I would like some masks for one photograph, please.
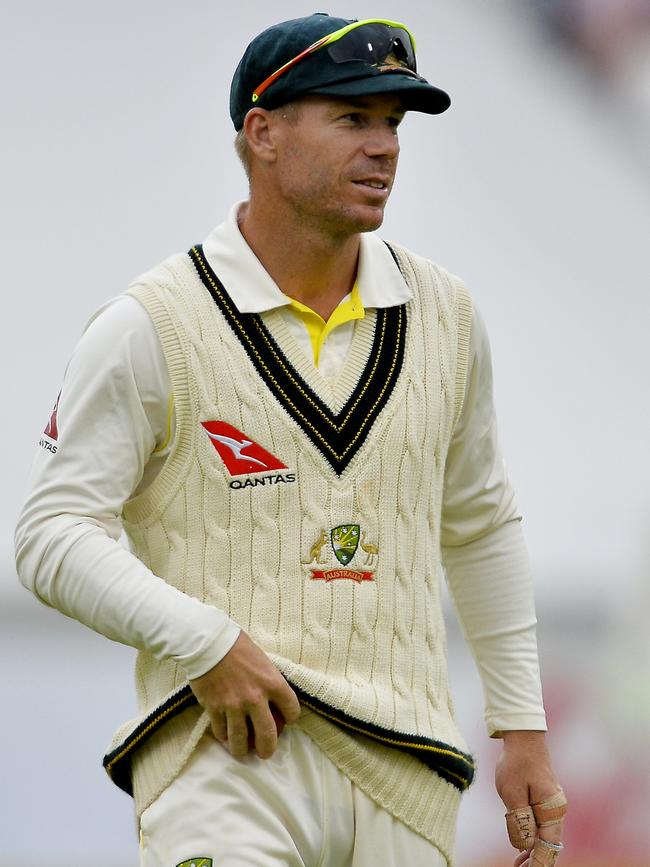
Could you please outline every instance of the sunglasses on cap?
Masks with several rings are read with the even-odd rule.
[[[330,58],[337,63],[352,61],[360,61],[377,68],[380,72],[396,70],[416,76],[415,40],[408,28],[401,23],[382,19],[367,19],[349,24],[318,40],[282,66],[260,84],[252,94],[252,102],[256,103],[264,91],[282,75],[306,57],[323,48],[327,48]]]

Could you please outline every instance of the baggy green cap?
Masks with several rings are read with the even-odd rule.
[[[336,63],[325,49],[317,50],[286,71],[263,92],[257,101],[253,103],[253,92],[273,73],[318,40],[354,22],[322,13],[316,14],[279,23],[263,31],[249,44],[234,74],[230,94],[230,114],[236,130],[241,130],[247,112],[254,106],[273,109],[308,94],[317,94],[335,96],[360,96],[372,94],[399,93],[405,109],[432,114],[442,113],[450,106],[451,100],[446,92],[432,85],[424,78],[409,71],[396,68],[385,71],[361,60],[353,60],[343,63]]]

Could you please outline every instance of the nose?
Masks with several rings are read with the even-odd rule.
[[[396,126],[387,123],[375,124],[369,129],[367,138],[364,149],[367,156],[376,157],[382,157],[390,159],[396,159],[400,150],[399,140]]]

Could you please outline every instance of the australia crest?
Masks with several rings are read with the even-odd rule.
[[[377,546],[367,540],[366,533],[359,524],[349,523],[339,525],[329,530],[321,530],[319,536],[310,547],[309,558],[305,565],[318,564],[334,568],[311,568],[311,579],[329,581],[340,579],[346,579],[358,582],[374,580],[375,572],[365,567],[372,566],[379,551]],[[353,568],[346,568],[357,558]]]

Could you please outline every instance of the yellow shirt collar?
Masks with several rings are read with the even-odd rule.
[[[358,284],[355,282],[351,293],[344,298],[334,310],[326,322],[320,315],[307,306],[293,298],[286,296],[289,307],[294,315],[303,322],[309,335],[312,348],[315,366],[318,366],[322,347],[329,334],[337,327],[345,323],[365,317],[365,309],[361,299]]]
[[[262,312],[287,305],[289,301],[272,279],[241,234],[237,221],[237,215],[242,202],[233,206],[227,219],[213,230],[203,244],[204,255],[240,312]],[[388,307],[409,302],[412,294],[385,243],[374,233],[362,233],[361,242],[357,279],[359,297],[366,309]]]

